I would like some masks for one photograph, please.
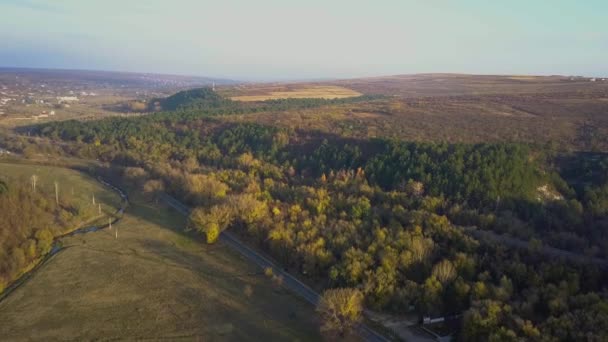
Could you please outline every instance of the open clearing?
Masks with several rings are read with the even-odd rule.
[[[322,86],[308,86],[296,87],[284,89],[284,87],[274,87],[254,88],[246,90],[243,95],[235,96],[230,97],[232,100],[249,102],[292,98],[314,98],[331,99],[361,96],[362,94],[353,90],[341,86],[326,85]]]
[[[207,246],[194,237],[181,233],[186,221],[168,209],[159,207],[141,200],[134,200],[123,220],[112,229],[65,238],[63,242],[66,248],[56,255],[25,284],[0,303],[0,336],[7,340],[45,340],[138,339],[264,341],[319,340],[318,327],[312,307],[271,282],[261,271],[221,244]],[[118,229],[118,239],[114,236]]]
[[[16,127],[55,121],[72,120],[93,120],[113,116],[125,115],[102,108],[104,104],[111,104],[121,101],[126,101],[126,98],[120,97],[112,97],[108,96],[86,102],[71,104],[69,108],[56,108],[45,105],[13,105],[4,115],[0,115],[0,126],[9,127]],[[54,115],[48,114],[52,111]],[[42,114],[44,112],[48,113]]]

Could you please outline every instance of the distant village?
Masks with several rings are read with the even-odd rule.
[[[137,99],[143,99],[166,96],[181,89],[211,83],[207,79],[192,77],[146,74],[126,74],[103,72],[87,72],[85,77],[66,70],[64,74],[50,73],[44,70],[16,70],[0,68],[0,119],[9,118],[15,120],[35,120],[52,117],[61,114],[69,108],[78,104],[87,104],[87,99],[98,96],[116,96]]]
[[[570,76],[569,79],[571,81],[580,81],[599,82],[607,82],[608,80],[608,78],[599,78],[593,77],[591,78],[579,76]]]
[[[9,82],[5,79],[0,79],[0,118],[8,114],[22,114],[14,108],[19,108],[35,106],[40,111],[26,111],[29,116],[15,119],[38,119],[53,116],[62,109],[70,108],[73,104],[78,103],[83,97],[98,96],[95,92],[80,91],[70,90],[49,86],[45,84],[33,85],[19,82],[19,78],[15,78],[14,82]]]

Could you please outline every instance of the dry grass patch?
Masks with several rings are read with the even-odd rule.
[[[231,97],[232,100],[248,102],[293,98],[314,98],[331,99],[361,96],[362,94],[353,90],[344,87],[328,85],[329,86],[312,86],[298,87],[291,89],[280,89],[276,90],[271,88],[262,90],[254,89],[250,90],[253,92],[258,92],[263,91],[263,94],[249,95],[245,94]]]

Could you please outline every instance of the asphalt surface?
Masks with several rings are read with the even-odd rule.
[[[313,305],[317,306],[320,296],[318,293],[278,266],[273,262],[258,252],[252,249],[242,242],[233,234],[227,231],[225,231],[220,234],[219,240],[229,246],[249,260],[253,262],[263,269],[271,268],[274,275],[281,276],[283,280],[283,286],[300,296]],[[364,324],[360,324],[357,329],[359,334],[365,341],[376,342],[391,341]],[[176,199],[166,194],[162,194],[161,199],[170,206],[183,215],[189,216],[191,209]]]

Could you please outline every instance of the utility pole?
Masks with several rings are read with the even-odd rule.
[[[31,182],[34,193],[36,190],[36,186],[38,178],[38,176],[36,175],[32,175],[31,178]]]
[[[98,214],[101,215],[101,204],[98,204]]]
[[[109,225],[109,229],[112,230],[112,223],[111,218],[108,218]]]
[[[59,196],[58,198],[59,192],[59,186],[57,181],[54,182],[55,188],[55,192],[56,204],[59,205]]]
[[[93,193],[92,198],[92,202],[94,206],[96,204],[95,200],[95,196]]]

